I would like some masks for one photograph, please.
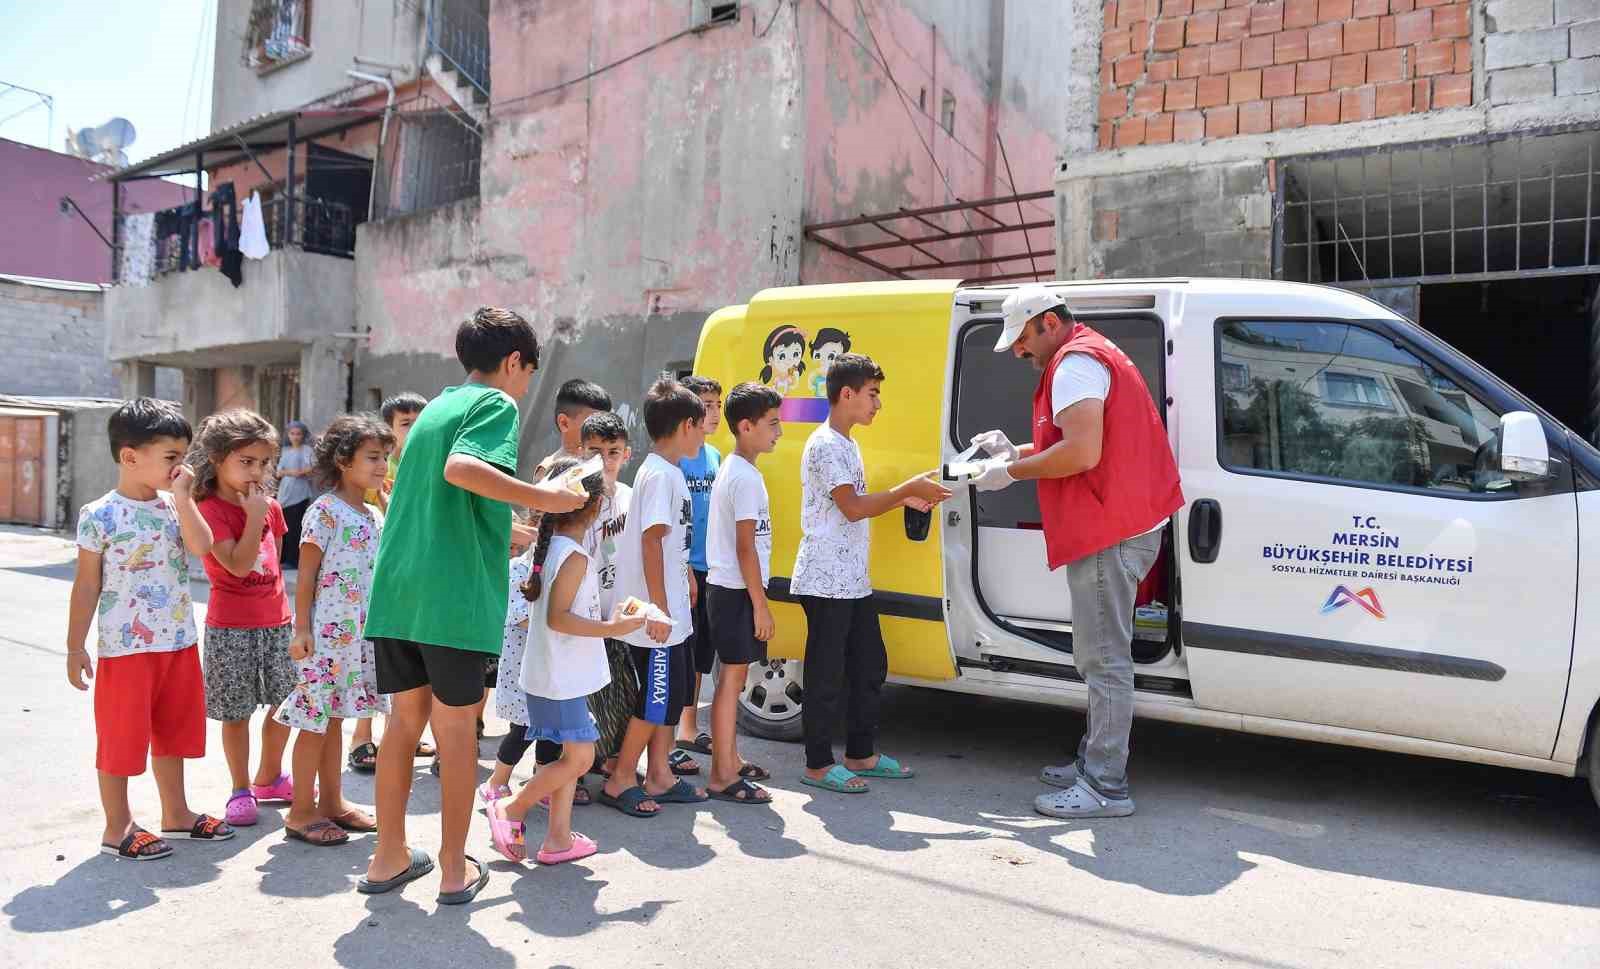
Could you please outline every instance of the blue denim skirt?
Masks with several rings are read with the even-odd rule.
[[[526,732],[527,740],[547,740],[559,743],[574,742],[597,742],[601,736],[589,708],[588,699],[584,697],[562,700],[551,700],[525,693],[529,723]]]

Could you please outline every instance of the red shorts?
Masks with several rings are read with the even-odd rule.
[[[206,738],[204,679],[197,645],[177,651],[141,653],[102,659],[95,670],[94,708],[97,737],[96,769],[117,776],[137,776],[145,772],[149,757],[203,758]]]

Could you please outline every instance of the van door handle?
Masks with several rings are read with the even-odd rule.
[[[1191,557],[1194,562],[1204,564],[1214,562],[1219,555],[1222,529],[1222,516],[1219,503],[1213,499],[1199,499],[1192,504],[1189,523],[1188,538]]]

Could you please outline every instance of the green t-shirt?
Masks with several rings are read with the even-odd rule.
[[[499,655],[506,612],[512,516],[509,504],[477,495],[447,483],[442,475],[448,455],[459,453],[476,457],[509,473],[516,473],[518,446],[518,408],[504,391],[472,383],[447,388],[425,407],[411,430],[390,500],[370,593],[365,636],[391,638]]]

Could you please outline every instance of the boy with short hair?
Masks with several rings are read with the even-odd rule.
[[[598,800],[634,817],[655,817],[661,803],[694,803],[706,800],[706,793],[676,779],[668,763],[674,731],[693,686],[693,660],[685,641],[691,631],[689,551],[692,514],[689,490],[677,462],[698,452],[704,442],[704,406],[698,397],[671,377],[662,377],[648,392],[641,408],[653,448],[636,473],[631,506],[617,547],[615,595],[624,602],[636,597],[671,620],[651,622],[623,639],[630,644],[641,693],[619,748],[618,761]],[[649,753],[644,786],[634,784],[634,769],[647,746]]]
[[[468,904],[488,881],[488,867],[464,855],[473,802],[477,754],[474,711],[483,699],[485,656],[499,656],[506,613],[512,504],[556,512],[574,511],[586,501],[561,482],[530,484],[517,478],[518,406],[538,366],[538,342],[526,319],[507,309],[483,307],[458,328],[454,348],[467,376],[461,385],[446,388],[422,411],[408,437],[375,567],[364,634],[374,644],[379,691],[392,695],[387,741],[379,750],[376,784],[378,843],[358,890],[368,894],[386,893],[433,870],[433,860],[406,844],[405,815],[411,787],[413,751],[424,727],[431,723],[441,764],[440,904]]]
[[[751,381],[735,386],[727,397],[726,414],[737,447],[723,464],[711,492],[708,525],[708,581],[701,594],[710,621],[705,634],[722,663],[722,673],[716,684],[711,713],[713,748],[709,796],[738,803],[770,803],[771,794],[749,782],[769,778],[767,770],[740,760],[736,744],[736,706],[751,664],[766,660],[766,646],[775,629],[765,590],[771,573],[772,523],[767,489],[755,461],[773,450],[782,434],[781,397],[774,389]]]
[[[388,457],[386,476],[380,488],[367,491],[365,497],[366,502],[377,506],[386,513],[404,446],[411,427],[427,403],[427,399],[414,392],[404,392],[385,399],[381,404],[380,415],[395,436],[395,444]],[[380,716],[356,719],[347,760],[353,770],[362,773],[372,773],[376,768],[377,754],[374,727]],[[414,757],[433,757],[436,752],[431,744],[419,740]]]
[[[589,457],[600,456],[603,462],[604,487],[599,511],[583,544],[598,577],[600,608],[609,617],[617,602],[616,585],[617,548],[632,502],[632,487],[618,480],[619,472],[632,456],[626,424],[619,415],[609,412],[591,414],[582,424],[583,445]],[[596,752],[598,760],[607,761],[613,759],[637,698],[630,646],[621,640],[606,639],[605,644],[612,681],[590,698],[590,706],[601,733]]]
[[[94,680],[94,715],[97,738],[96,766],[105,821],[100,851],[133,861],[162,859],[173,853],[165,838],[218,842],[234,838],[234,830],[221,820],[191,811],[186,800],[183,760],[204,756],[206,735],[204,682],[189,587],[188,551],[203,556],[211,547],[213,537],[192,496],[193,471],[182,463],[192,437],[192,429],[175,404],[141,397],[116,408],[108,422],[110,449],[119,471],[116,489],[81,508],[77,529],[78,558],[69,611],[67,677],[74,689],[88,690],[84,677]],[[153,769],[161,801],[161,838],[143,829],[132,819],[127,778],[143,774],[148,757]],[[83,646],[92,620],[98,624],[98,671]]]
[[[688,752],[711,754],[711,736],[698,730],[698,704],[701,676],[712,674],[716,656],[709,634],[704,591],[708,569],[706,541],[710,493],[723,458],[717,448],[704,442],[698,452],[678,462],[690,492],[692,523],[689,561],[696,581],[690,595],[694,628],[688,641],[695,665],[694,686],[676,731],[676,748],[669,758],[674,774],[692,776],[699,773],[699,766]],[[719,428],[723,405],[721,384],[714,379],[702,375],[683,378],[682,385],[700,399],[705,409],[704,434],[708,439]]]
[[[801,706],[807,765],[802,783],[839,793],[864,793],[868,788],[862,777],[907,778],[914,772],[875,750],[882,687],[887,675],[887,660],[869,575],[870,519],[906,505],[925,511],[951,496],[951,491],[922,474],[885,491],[868,494],[860,449],[850,436],[854,427],[870,425],[881,408],[880,391],[885,372],[868,356],[846,352],[834,360],[827,379],[830,418],[809,437],[802,455],[802,534],[790,590],[799,599],[807,619],[805,703]],[[832,747],[833,729],[842,712],[848,719],[844,765],[835,764]]]

